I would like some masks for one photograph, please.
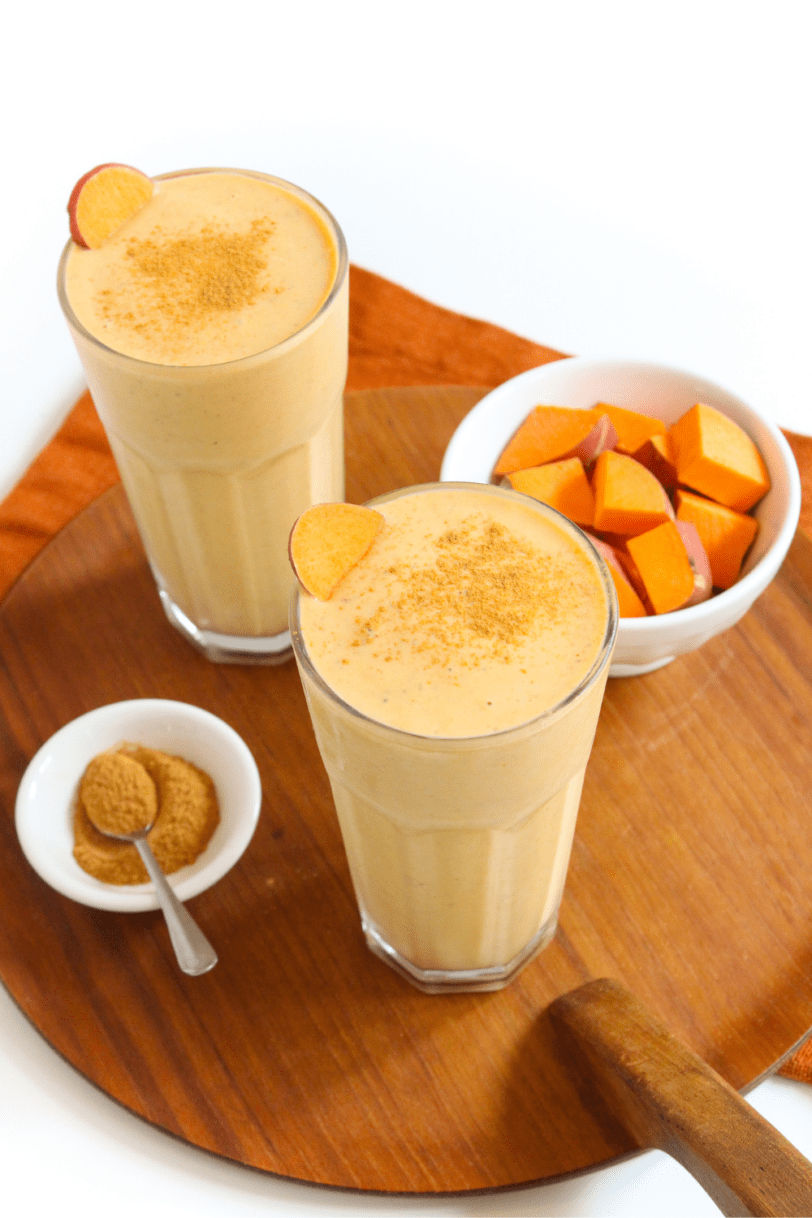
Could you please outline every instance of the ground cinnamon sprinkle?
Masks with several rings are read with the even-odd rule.
[[[402,566],[388,569],[401,591],[366,620],[359,621],[353,647],[374,642],[384,616],[400,618],[404,632],[400,640],[434,664],[447,664],[451,657],[460,664],[460,647],[473,645],[478,656],[472,663],[488,660],[511,662],[513,648],[535,629],[561,621],[579,593],[568,570],[563,579],[561,565],[511,533],[504,525],[494,521],[466,522],[434,539],[434,560],[417,568]]]
[[[215,785],[207,774],[184,759],[138,745],[126,745],[91,760],[80,783],[74,814],[74,857],[81,868],[101,881],[114,884],[139,884],[149,879],[134,845],[110,839],[96,829],[88,814],[114,832],[132,832],[149,820],[154,801],[154,825],[147,838],[162,870],[168,875],[195,861],[207,846],[220,820]]]
[[[267,269],[266,244],[276,225],[268,219],[256,218],[245,232],[237,232],[208,225],[195,233],[167,238],[158,227],[150,238],[129,240],[126,250],[130,279],[126,286],[126,305],[121,304],[115,291],[106,289],[99,293],[102,318],[142,334],[152,332],[168,337],[174,332],[186,333],[190,327],[204,325],[220,315],[237,312],[273,290],[261,274]]]

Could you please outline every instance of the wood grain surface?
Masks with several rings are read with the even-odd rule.
[[[195,1145],[263,1170],[306,1181],[370,1190],[442,1192],[522,1184],[585,1169],[632,1150],[635,1142],[597,1105],[559,1058],[547,1008],[556,997],[597,976],[618,979],[735,1088],[750,1086],[795,1046],[812,1022],[812,797],[809,780],[812,715],[812,542],[799,534],[779,577],[738,626],[690,656],[643,678],[610,680],[587,778],[558,934],[510,988],[497,994],[426,997],[366,951],[336,821],[295,668],[213,666],[191,649],[164,619],[123,493],[117,487],[90,506],[31,565],[0,606],[0,904],[0,974],[13,997],[57,1052],[132,1112]],[[75,716],[109,702],[141,696],[183,699],[219,714],[242,734],[259,763],[264,796],[260,826],[247,853],[220,883],[188,904],[221,955],[218,966],[203,978],[185,978],[177,968],[160,913],[121,915],[84,908],[48,888],[24,861],[12,825],[16,789],[31,756],[51,734]],[[360,392],[347,397],[348,499],[355,500],[438,476],[442,453],[456,425],[484,390],[427,388]]]
[[[677,1160],[699,1181],[723,1213],[738,1218],[788,1218],[812,1214],[812,1164],[723,1079],[658,1021],[638,999],[616,981],[600,978],[557,998],[548,1011],[560,1037],[562,1048],[587,1087],[598,1095],[641,1145],[661,1149]]]

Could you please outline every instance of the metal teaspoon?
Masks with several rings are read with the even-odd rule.
[[[218,960],[215,950],[194,920],[176,896],[163,873],[146,839],[148,833],[152,827],[152,822],[144,828],[129,834],[114,833],[97,825],[99,831],[112,838],[133,843],[137,850],[155,888],[156,895],[162,910],[179,966],[184,973],[193,976],[202,975],[213,968]]]

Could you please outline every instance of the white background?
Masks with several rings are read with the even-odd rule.
[[[322,199],[343,224],[353,260],[435,301],[567,352],[633,356],[681,366],[716,380],[789,428],[812,434],[809,352],[812,331],[811,6],[806,3],[612,3],[426,0],[251,4],[248,0],[139,0],[138,4],[30,2],[4,18],[2,248],[2,410],[0,414],[0,495],[9,489],[53,432],[84,384],[53,291],[57,259],[68,234],[65,206],[72,184],[89,167],[107,160],[129,162],[150,173],[205,164],[257,168],[298,182]],[[650,1154],[572,1182],[496,1196],[437,1200],[348,1196],[275,1180],[201,1154],[140,1123],[84,1082],[54,1054],[0,991],[0,1140],[6,1212],[29,1215],[232,1215],[322,1213],[637,1215],[718,1213],[693,1180],[663,1156]],[[750,1098],[806,1154],[812,1156],[812,1087],[771,1079]]]

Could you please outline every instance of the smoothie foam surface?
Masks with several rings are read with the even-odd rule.
[[[302,595],[300,602],[301,631],[315,670],[343,701],[375,721],[420,735],[446,737],[478,736],[510,729],[554,707],[582,682],[595,663],[604,644],[608,609],[605,588],[596,560],[585,543],[549,514],[516,496],[440,487],[375,503],[386,524],[364,559],[349,573],[326,603]]]

